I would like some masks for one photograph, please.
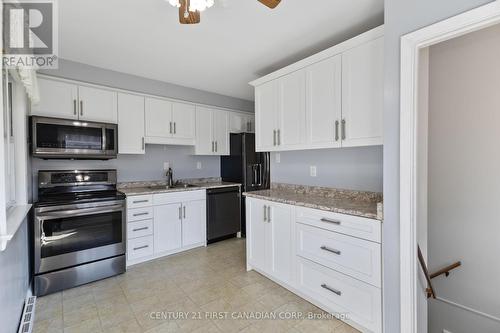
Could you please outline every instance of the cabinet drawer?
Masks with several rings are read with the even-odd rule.
[[[381,253],[380,244],[325,230],[299,223],[297,223],[297,254],[303,257],[373,285],[377,287],[381,287]]]
[[[200,200],[206,200],[206,190],[190,190],[188,191],[180,191],[167,193],[155,194],[153,197],[153,201],[154,205],[164,205],[168,204],[186,202]]]
[[[153,233],[153,221],[154,220],[150,219],[148,220],[144,220],[136,222],[128,223],[127,226],[127,239],[132,239],[145,236],[152,235]]]
[[[140,208],[150,206],[152,206],[153,200],[153,196],[151,195],[141,195],[139,196],[135,196],[127,197],[127,208],[129,209]]]
[[[127,255],[129,262],[140,258],[149,256],[153,254],[153,236],[147,236],[128,240],[127,243]]]
[[[381,241],[381,222],[377,220],[354,216],[307,208],[297,207],[296,210],[296,221],[305,224],[356,237],[380,243]]]
[[[151,206],[152,207],[147,207],[131,209],[127,209],[127,222],[130,222],[142,220],[149,219],[153,218],[153,207]]]
[[[374,332],[381,332],[381,290],[375,287],[299,257],[298,260],[298,287],[303,293],[325,305],[328,311],[334,313],[345,314],[349,320],[361,325]]]

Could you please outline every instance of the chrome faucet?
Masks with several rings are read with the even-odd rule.
[[[171,168],[168,168],[167,173],[166,171],[167,183],[167,187],[173,187],[174,183],[173,182],[173,172]]]

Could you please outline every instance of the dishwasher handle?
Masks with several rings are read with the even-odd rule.
[[[218,188],[207,189],[207,195],[212,195],[224,193],[230,193],[234,192],[235,193],[239,193],[240,191],[240,187],[238,186],[232,186],[228,187],[224,187]]]

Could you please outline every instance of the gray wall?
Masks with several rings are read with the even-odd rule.
[[[496,277],[500,275],[500,267],[497,263],[500,251],[498,213],[498,199],[500,195],[500,178],[497,173],[500,168],[500,152],[491,146],[500,141],[500,96],[497,91],[500,86],[500,24],[431,47],[429,62],[429,144],[428,167],[428,262],[430,271],[435,271],[457,260],[462,260],[463,266],[453,271],[448,278],[436,278],[433,282],[439,297],[484,313],[500,318],[500,299],[491,291],[498,289]],[[472,314],[463,314],[464,311],[445,303],[433,301],[429,313],[429,333],[439,333],[446,329],[454,333],[481,332],[500,332],[500,323]]]
[[[333,149],[296,151],[279,153],[280,157],[280,163],[275,162],[277,153],[271,153],[271,178],[273,182],[288,183],[315,186],[320,186],[359,190],[382,192],[382,173],[383,165],[382,156],[383,150],[382,146],[377,146],[373,147],[368,147]],[[311,177],[310,175],[310,166],[317,166],[317,177]]]
[[[29,285],[28,248],[27,224],[25,220],[20,227],[13,239],[9,243],[6,250],[0,253],[0,318],[1,332],[10,333],[17,332],[18,326],[28,289]]]
[[[147,180],[160,180],[165,179],[165,174],[163,170],[163,163],[168,161],[174,172],[174,179],[183,178],[220,177],[220,157],[216,156],[193,156],[193,147],[177,146],[155,145],[146,145],[146,150],[144,155],[119,155],[117,159],[106,161],[80,161],[62,160],[44,160],[36,158],[32,158],[32,169],[35,188],[36,190],[36,177],[38,170],[45,169],[73,169],[77,168],[84,169],[110,168],[117,169],[119,182]],[[199,160],[202,164],[202,169],[196,169],[196,165]]]
[[[39,73],[63,78],[75,80],[138,92],[183,100],[193,102],[234,109],[251,112],[254,112],[254,102],[217,94],[164,82],[92,66],[59,58],[59,68],[56,70],[51,69],[39,70]]]
[[[386,333],[399,333],[400,329],[399,256],[399,132],[400,72],[400,39],[402,35],[489,2],[491,0],[449,0],[445,1],[425,0],[385,0],[385,80],[384,87],[385,91],[384,124],[384,192],[383,255],[384,265],[383,270],[384,292],[384,324]]]

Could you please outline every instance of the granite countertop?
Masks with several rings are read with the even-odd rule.
[[[179,182],[194,185],[194,187],[180,188],[155,188],[153,189],[149,186],[166,186],[166,181],[143,181],[122,183],[118,184],[118,190],[128,196],[139,195],[154,194],[175,192],[188,191],[192,191],[225,187],[242,186],[238,183],[224,182],[219,178],[199,178],[195,179],[180,179]]]
[[[383,221],[382,206],[382,194],[374,192],[356,191],[335,189],[331,188],[302,186],[286,184],[272,184],[271,189],[242,193],[248,197],[262,199],[287,204],[351,215],[363,217]]]

